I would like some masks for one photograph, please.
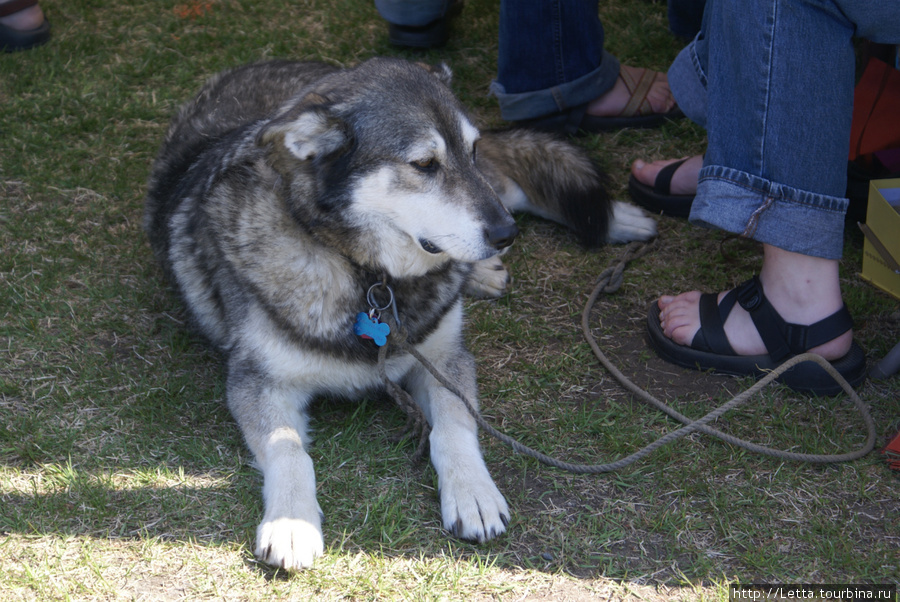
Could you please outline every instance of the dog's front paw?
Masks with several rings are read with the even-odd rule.
[[[448,483],[441,486],[441,502],[444,528],[456,537],[471,541],[484,542],[504,533],[509,522],[510,512],[506,501],[486,471],[484,475],[478,478],[469,478],[462,482],[452,484]]]
[[[466,293],[471,296],[478,298],[496,298],[502,296],[506,291],[510,278],[509,274],[498,255],[487,259],[476,262],[468,283]]]
[[[323,555],[324,549],[323,536],[319,525],[299,518],[282,518],[264,521],[258,528],[255,554],[262,562],[291,571],[312,568],[315,558]]]

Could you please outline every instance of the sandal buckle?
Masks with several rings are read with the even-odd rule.
[[[756,278],[753,278],[743,283],[736,289],[738,302],[741,307],[748,312],[752,312],[762,306],[764,300],[764,296]]]

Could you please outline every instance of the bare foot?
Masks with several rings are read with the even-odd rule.
[[[602,117],[619,116],[631,99],[631,94],[620,76],[611,90],[588,104],[587,114]],[[675,107],[675,100],[669,87],[666,73],[656,73],[654,82],[651,86],[646,98],[655,113],[667,113]],[[622,65],[619,70],[634,73],[634,78],[638,80],[641,69]]]
[[[24,31],[28,31],[41,26],[44,21],[44,15],[41,9],[38,5],[34,5],[4,17],[0,17],[0,23],[15,30]],[[1,8],[7,2],[0,2]]]
[[[839,310],[843,305],[838,277],[838,262],[789,252],[764,244],[764,258],[760,276],[765,294],[772,306],[787,322],[802,325],[812,324]],[[700,327],[699,306],[700,292],[692,291],[675,296],[663,296],[658,301],[661,325],[666,336],[682,345],[690,345]],[[725,334],[737,355],[760,355],[768,353],[748,312],[736,304],[724,324]],[[848,352],[852,343],[852,330],[824,344],[809,350],[829,360],[839,359]],[[719,295],[720,302],[725,293]]]
[[[682,165],[677,168],[673,175],[670,186],[670,194],[677,195],[696,195],[698,182],[699,172],[703,164],[703,155],[697,155],[687,159]],[[637,181],[653,188],[660,171],[666,166],[679,160],[660,160],[650,163],[646,163],[639,159],[632,164],[631,171]]]

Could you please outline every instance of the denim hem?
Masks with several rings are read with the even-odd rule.
[[[585,104],[601,96],[612,88],[618,76],[620,67],[618,59],[604,50],[600,66],[593,71],[573,81],[545,89],[513,94],[506,93],[502,84],[495,80],[490,84],[490,92],[497,97],[503,119],[509,121],[519,121],[533,119],[565,111]]]
[[[844,218],[849,200],[842,198],[819,194],[790,187],[734,169],[712,164],[701,169],[697,193],[690,214],[690,223],[710,228],[717,228],[792,252],[829,259],[840,259],[843,251]]]

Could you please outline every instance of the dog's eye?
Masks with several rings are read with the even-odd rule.
[[[411,162],[412,166],[422,171],[433,171],[438,165],[437,161],[433,158],[424,159]]]

